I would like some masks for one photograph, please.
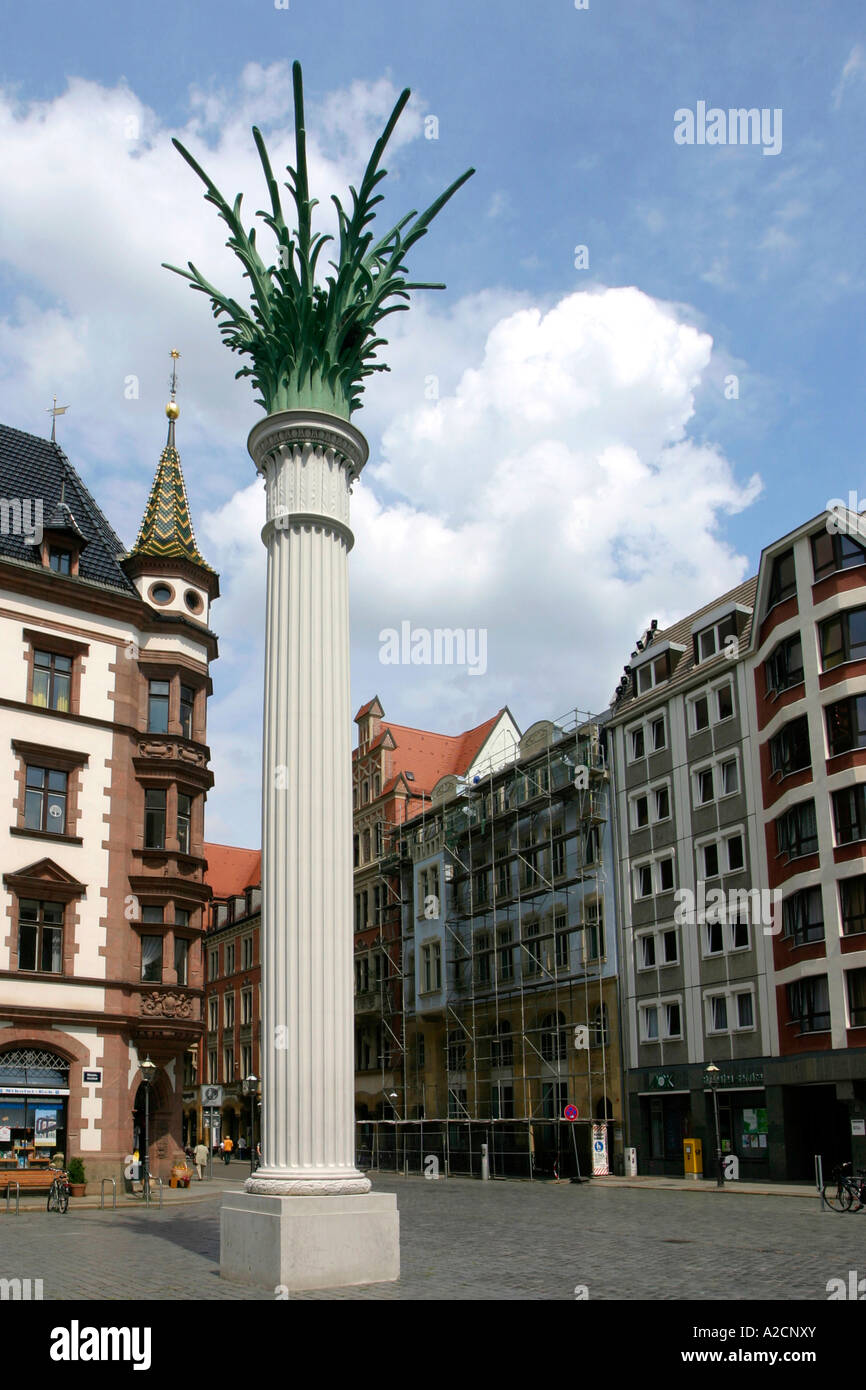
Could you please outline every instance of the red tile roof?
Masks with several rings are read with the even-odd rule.
[[[204,853],[208,863],[205,880],[211,887],[214,898],[220,899],[242,895],[247,887],[257,887],[261,885],[261,851],[205,842]]]
[[[462,774],[469,767],[504,712],[504,708],[482,724],[456,736],[446,735],[394,724],[389,721],[383,725],[382,734],[387,729],[392,733],[396,746],[390,754],[392,772],[410,772],[415,775],[411,785],[413,791],[430,792],[442,776],[449,774]]]

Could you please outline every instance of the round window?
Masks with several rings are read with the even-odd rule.
[[[168,585],[163,583],[156,583],[151,587],[150,596],[152,601],[159,604],[165,604],[170,602],[174,596],[172,588]]]
[[[187,589],[184,596],[186,605],[191,612],[196,613],[200,611],[202,607],[202,600],[199,594],[195,591],[191,589]]]

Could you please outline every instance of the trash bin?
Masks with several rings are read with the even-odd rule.
[[[685,1138],[683,1142],[684,1148],[684,1172],[685,1176],[696,1180],[702,1177],[703,1171],[702,1148],[702,1140],[693,1138]]]
[[[624,1168],[626,1177],[637,1177],[637,1152],[635,1147],[626,1147],[624,1151]]]

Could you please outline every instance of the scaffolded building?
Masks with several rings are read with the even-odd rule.
[[[576,710],[562,720],[536,722],[515,745],[511,757],[465,777],[444,776],[421,812],[389,831],[389,849],[379,868],[400,885],[400,952],[395,951],[394,918],[383,920],[377,979],[363,979],[366,1035],[378,1045],[381,1102],[359,1125],[360,1160],[367,1165],[418,1171],[481,1173],[487,1165],[492,1176],[583,1175],[618,1161],[622,1143],[616,943],[609,822],[610,791],[603,722]]]

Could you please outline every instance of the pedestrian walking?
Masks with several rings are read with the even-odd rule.
[[[227,1136],[223,1142],[222,1146],[224,1162],[227,1167],[230,1162],[232,1151],[234,1146],[231,1138]]]
[[[203,1172],[208,1160],[208,1151],[206,1146],[203,1142],[199,1141],[194,1150],[194,1160],[199,1182],[203,1180]]]

